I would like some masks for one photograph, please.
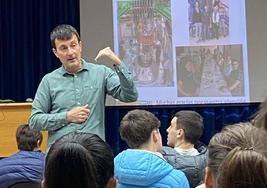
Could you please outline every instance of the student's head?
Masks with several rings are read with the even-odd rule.
[[[201,115],[194,111],[185,110],[177,112],[171,121],[171,123],[167,130],[168,135],[168,139],[167,144],[172,147],[178,147],[180,144],[185,143],[189,143],[193,145],[197,142],[202,135],[204,126],[203,125],[203,119]]]
[[[22,125],[21,125],[17,128],[16,135],[17,146],[19,150],[30,151],[34,151],[34,150],[39,148],[42,142],[43,138],[42,133],[39,131],[31,129],[30,128],[28,124],[24,124]]]
[[[266,133],[262,131],[248,123],[241,123],[239,124],[231,125],[227,126],[219,133],[212,137],[208,147],[209,150],[208,163],[206,171],[205,183],[207,188],[228,188],[226,187],[236,188],[247,187],[245,188],[262,187],[267,187],[267,162],[266,155],[267,157],[266,144]]]
[[[47,155],[45,167],[44,179],[43,184],[43,188],[54,188],[60,187],[69,188],[73,187],[96,188],[110,188],[115,187],[116,183],[114,177],[113,179],[114,173],[113,153],[109,145],[96,135],[88,133],[71,133],[64,136],[54,143],[50,149]]]
[[[254,125],[259,128],[264,129],[267,131],[267,97],[266,97],[265,101],[261,103],[259,111],[256,113],[255,117],[252,121],[253,125]]]
[[[143,110],[133,110],[129,112],[123,117],[123,118],[120,124],[120,134],[121,138],[125,141],[130,148],[136,149],[140,149],[146,147],[151,144],[152,144],[154,148],[156,151],[160,151],[162,148],[162,144],[161,135],[159,131],[160,126],[160,122],[157,117],[150,112]]]
[[[82,48],[80,38],[78,33],[75,28],[69,25],[64,24],[58,26],[54,28],[50,35],[50,38],[53,49],[52,50],[56,57],[60,60],[67,71],[71,73],[76,73],[81,67],[81,54]]]

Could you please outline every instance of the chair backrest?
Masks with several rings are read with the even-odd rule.
[[[8,187],[11,188],[40,188],[40,186],[41,188],[40,183],[34,182],[21,182],[14,184]]]

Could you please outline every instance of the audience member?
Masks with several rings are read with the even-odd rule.
[[[190,187],[194,188],[201,183],[203,183],[207,157],[207,147],[202,144],[197,144],[199,139],[203,132],[203,119],[201,115],[196,112],[192,111],[180,111],[175,114],[172,120],[170,125],[167,130],[168,136],[168,140],[167,144],[171,147],[163,147],[162,153],[164,158],[173,166],[178,169],[183,171],[187,177],[189,181]]]
[[[259,128],[264,129],[267,131],[267,97],[264,102],[261,103],[260,108],[255,115],[254,119],[252,120],[252,124]]]
[[[28,124],[20,125],[17,129],[16,133],[16,137],[17,145],[19,152],[16,153],[4,159],[0,160],[0,188],[6,188],[14,184],[21,182],[35,182],[40,183],[42,179],[44,166],[45,154],[41,152],[40,148],[43,138],[41,132],[36,130],[31,130]]]
[[[231,125],[227,126],[219,133],[212,137],[208,147],[209,150],[208,163],[206,170],[206,174],[205,181],[206,188],[210,188],[214,187],[219,188],[229,188],[227,187],[236,188],[260,188],[267,187],[267,158],[266,141],[267,137],[266,132],[259,129],[253,126],[249,123],[238,123],[240,124]]]
[[[43,188],[57,188],[61,187],[68,188],[78,187],[87,188],[116,188],[116,181],[114,178],[114,170],[113,153],[109,145],[103,141],[100,137],[94,134],[88,133],[75,133],[70,133],[62,137],[53,144],[48,153],[46,158],[46,162],[44,175],[44,179],[42,185]]]
[[[162,149],[162,140],[160,132],[159,133],[160,121],[151,113],[144,110],[134,110],[127,113],[123,118],[120,125],[120,133],[121,137],[131,149],[128,149],[118,154],[115,158],[115,177],[117,178],[118,188],[122,187],[126,188],[129,187],[143,187],[141,188],[150,187],[150,188],[157,187],[189,187],[189,185],[186,177],[182,171],[174,169],[171,165],[166,162],[160,152]]]

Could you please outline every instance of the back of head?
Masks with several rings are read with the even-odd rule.
[[[95,179],[96,169],[93,159],[89,152],[83,146],[78,143],[72,142],[68,142],[66,143],[53,145],[50,149],[46,159],[45,169],[44,188],[56,188],[60,187],[69,188],[75,187],[94,188],[98,186]]]
[[[176,129],[183,129],[184,131],[184,137],[185,141],[190,143],[192,144],[196,144],[199,139],[202,135],[204,127],[203,123],[203,119],[201,115],[194,111],[184,110],[176,113],[175,116],[177,118]]]
[[[233,124],[235,125],[226,126],[221,132],[216,134],[211,140],[209,144],[209,153],[208,166],[212,173],[214,178],[213,183],[215,187],[224,188],[228,187],[237,188],[245,187],[249,188],[256,187],[267,187],[267,166],[266,155],[267,157],[266,148],[266,133],[261,131],[255,127],[248,123]]]
[[[159,129],[160,125],[160,122],[155,115],[154,115],[150,112],[143,110],[133,110],[129,112],[123,117],[123,118],[120,124],[120,135],[123,140],[126,141],[127,145],[131,148],[138,148],[149,141],[152,130]]]
[[[221,164],[217,178],[217,183],[218,187],[222,188],[226,188],[230,187],[235,188],[246,188],[263,187],[267,187],[267,159],[260,153],[252,148],[246,148],[236,147],[228,154]]]
[[[30,129],[29,125],[28,124],[25,124],[21,125],[17,128],[16,135],[17,146],[19,150],[30,151],[32,151],[40,146],[42,142],[43,137],[41,132],[37,130]]]
[[[265,101],[261,103],[260,108],[260,109],[256,114],[255,118],[253,120],[253,124],[257,127],[264,129],[267,131],[267,96],[265,100]]]
[[[77,36],[78,42],[80,41],[80,37],[76,29],[70,25],[64,24],[61,25],[58,25],[58,26],[54,28],[50,35],[51,44],[53,48],[56,48],[55,43],[55,39],[62,40],[67,40],[71,38],[73,34]]]
[[[96,135],[88,133],[71,133],[64,136],[57,141],[50,149],[46,159],[45,175],[44,188],[61,187],[96,187],[102,188],[107,187],[108,182],[114,175],[114,171],[113,154],[111,149],[109,145]]]

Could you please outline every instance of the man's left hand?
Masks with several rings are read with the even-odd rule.
[[[96,57],[95,56],[95,60],[96,62],[99,58],[104,57],[105,57],[105,56],[109,58],[117,65],[121,64],[121,61],[117,55],[109,48],[111,47],[107,47],[99,51]]]

